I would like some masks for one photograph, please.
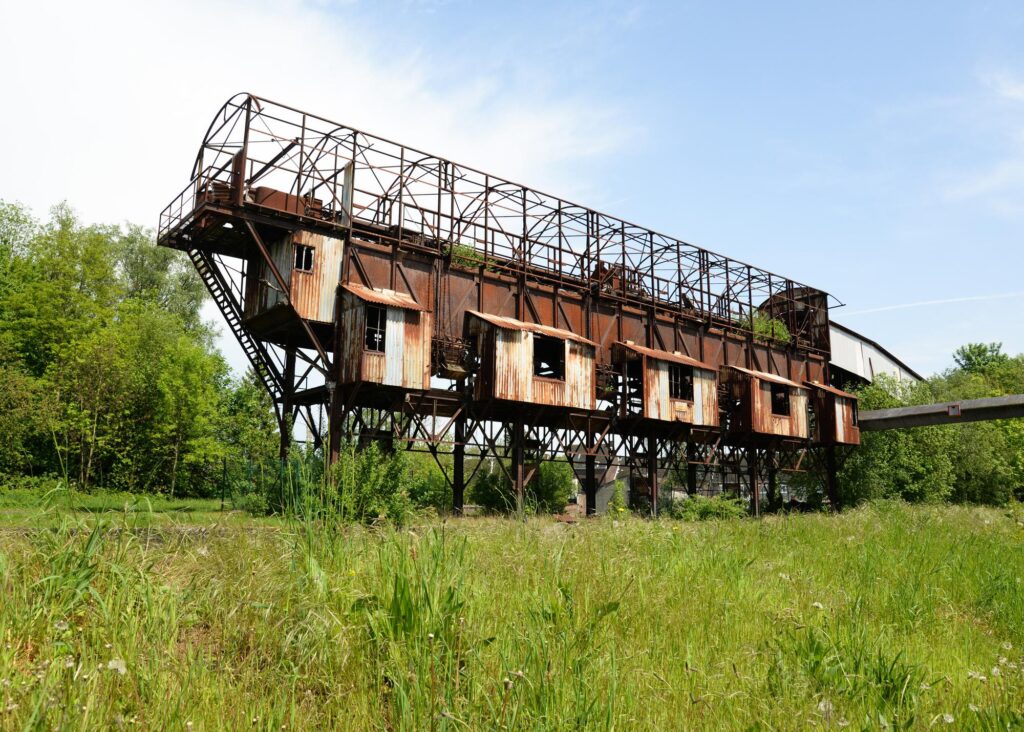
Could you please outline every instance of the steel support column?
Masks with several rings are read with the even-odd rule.
[[[515,495],[517,513],[522,515],[525,505],[525,485],[524,424],[522,418],[518,418],[513,422],[512,447],[512,469],[513,487]]]
[[[588,516],[596,515],[597,487],[596,466],[596,457],[594,445],[594,434],[588,435],[589,444],[585,458],[585,481],[584,485],[585,499],[585,514]]]
[[[657,453],[658,447],[656,438],[649,437],[647,443],[647,469],[650,493],[651,513],[652,517],[657,517],[658,513],[658,464]]]
[[[453,496],[452,506],[454,515],[461,516],[464,510],[465,476],[464,468],[465,458],[466,420],[463,412],[456,417],[454,424],[453,467],[453,478],[452,482]],[[464,382],[460,380],[459,385],[460,394],[464,390],[465,386]]]
[[[749,448],[747,452],[747,457],[749,481],[749,488],[751,496],[751,502],[752,512],[755,517],[760,517],[760,493],[758,479],[758,456],[756,448]]]
[[[840,500],[838,488],[837,471],[836,450],[835,446],[827,446],[825,452],[826,491],[833,510],[840,511]]]
[[[285,367],[284,371],[279,428],[280,443],[279,448],[279,456],[282,461],[287,459],[291,444],[293,424],[293,418],[292,397],[294,393],[294,389],[296,358],[296,348],[292,345],[288,345],[285,350]]]

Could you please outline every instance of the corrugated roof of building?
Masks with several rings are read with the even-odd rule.
[[[816,382],[804,381],[805,385],[814,388],[831,393],[837,396],[857,400],[857,396],[832,386]]]
[[[762,380],[785,385],[802,389],[808,388],[799,383],[788,379],[779,375],[744,368],[737,366],[729,366],[727,367],[755,377]]]
[[[615,345],[658,360],[667,361],[687,365],[704,370],[713,371],[718,370],[709,364],[677,352],[670,352],[639,345],[630,341],[617,341]]]
[[[353,283],[348,283],[340,285],[344,289],[364,301],[389,306],[421,311],[429,310],[418,303],[408,294],[386,289],[376,289]]]
[[[499,328],[532,332],[566,340],[572,340],[596,347],[596,343],[570,331],[543,325],[521,321],[513,318],[486,313],[473,310],[467,310],[467,314],[485,321]]]

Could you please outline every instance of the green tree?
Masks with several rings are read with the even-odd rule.
[[[963,371],[976,373],[983,372],[992,366],[1007,361],[1009,356],[1002,353],[1002,343],[996,343],[984,344],[980,343],[971,343],[958,348],[953,357],[957,367]]]

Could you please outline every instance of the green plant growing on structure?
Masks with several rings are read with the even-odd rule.
[[[482,266],[486,269],[493,270],[493,260],[489,258],[481,251],[475,247],[470,245],[457,242],[446,244],[444,252],[445,256],[449,257],[452,264],[461,267],[475,269]]]
[[[755,312],[752,318],[748,316],[739,321],[739,327],[752,333],[755,339],[766,343],[783,345],[789,343],[791,339],[791,335],[786,325],[780,319],[772,317],[762,312]]]

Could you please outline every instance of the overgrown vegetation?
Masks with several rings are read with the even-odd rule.
[[[911,501],[950,501],[1002,505],[1011,499],[1024,500],[1024,420],[1002,420],[956,425],[862,433],[862,445],[849,456],[841,475],[844,502],[848,504],[871,498],[900,498]],[[859,391],[861,410],[876,409],[1024,393],[1024,355],[1010,357],[1003,353],[999,344],[968,344],[954,354],[955,367],[924,382],[898,382],[883,376]]]
[[[486,518],[412,525],[403,529],[249,519],[239,526],[222,518],[187,524],[167,513],[143,523],[141,513],[77,514],[51,510],[26,518],[17,531],[0,530],[0,727],[7,729],[149,728],[246,729],[842,729],[909,728],[1003,729],[1024,726],[1024,584],[1024,512],[883,502],[835,516],[817,515],[708,523],[600,519],[571,526],[538,518],[523,523]]]
[[[212,332],[199,315],[206,290],[189,263],[179,253],[155,247],[149,232],[135,226],[81,226],[68,206],[55,207],[48,222],[39,223],[17,206],[0,202],[0,477],[64,476],[81,491],[95,488],[188,495],[214,495],[226,480],[262,487],[260,476],[276,449],[268,399],[254,382],[230,380],[226,365],[212,345]]]
[[[740,322],[740,327],[752,333],[755,339],[762,341],[766,343],[784,345],[790,343],[791,335],[786,325],[782,320],[772,317],[765,313],[758,311],[752,317],[748,317]]]

